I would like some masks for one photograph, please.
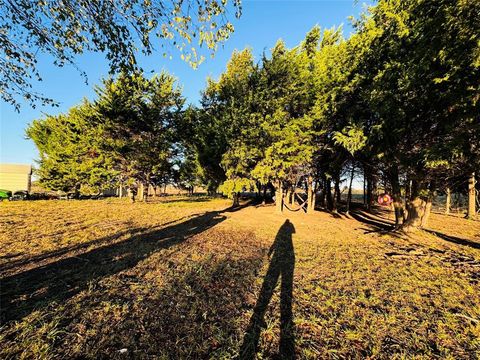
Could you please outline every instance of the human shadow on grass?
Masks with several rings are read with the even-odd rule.
[[[103,329],[97,333],[100,338],[95,337],[96,348],[89,347],[87,355],[82,346],[75,346],[80,356],[96,358],[118,358],[118,349],[127,348],[128,352],[124,358],[146,357],[172,359],[206,359],[218,357],[225,358],[234,351],[231,345],[237,335],[238,322],[245,310],[243,305],[247,302],[249,291],[263,262],[264,255],[266,251],[258,242],[245,241],[245,236],[255,236],[250,233],[236,232],[232,235],[235,242],[229,245],[236,250],[231,254],[218,251],[197,262],[171,261],[176,270],[171,272],[163,286],[155,289],[154,294],[137,301],[132,309],[110,328],[104,330],[103,323],[89,316],[83,319],[74,318],[73,322],[85,324],[88,329]],[[97,289],[98,293],[92,294],[85,302],[85,307],[92,303],[92,297],[97,301],[99,297],[107,303],[116,302],[128,303],[132,301],[131,291],[118,291],[117,289],[107,292]],[[97,335],[89,335],[85,332],[88,341]]]
[[[242,207],[235,209],[227,209],[223,211],[211,211],[182,222],[159,229],[146,231],[119,242],[99,247],[81,254],[63,259],[1,279],[0,304],[1,323],[22,318],[37,309],[41,309],[53,302],[63,302],[86,288],[90,282],[119,272],[132,267],[158,250],[165,249],[180,243],[212,227],[225,220],[226,216],[221,213],[228,211],[237,211]]]
[[[239,359],[254,359],[257,352],[261,329],[266,327],[264,316],[280,277],[281,278],[280,291],[280,334],[279,357],[283,359],[293,359],[295,356],[295,344],[292,306],[293,290],[293,278],[295,262],[295,257],[292,239],[292,234],[296,232],[293,224],[287,219],[280,228],[272,245],[269,251],[271,258],[268,270],[264,278],[263,284],[242,343],[239,354]]]

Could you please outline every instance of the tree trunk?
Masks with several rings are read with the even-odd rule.
[[[372,177],[372,185],[371,193],[372,200],[371,202],[372,206],[375,202],[378,194],[378,186],[377,179],[373,174]]]
[[[134,190],[133,190],[129,187],[127,190],[127,194],[129,198],[131,203],[134,203],[135,201],[135,194]]]
[[[340,176],[337,176],[335,180],[335,199],[337,204],[340,204],[341,202],[341,198],[340,181]]]
[[[367,187],[366,196],[367,210],[370,211],[372,210],[373,204],[373,177],[369,169],[368,171],[367,169],[366,176]]]
[[[390,169],[390,180],[392,188],[393,205],[395,216],[395,228],[398,229],[401,224],[401,220],[403,220],[403,205],[401,195],[401,190],[399,180],[398,168],[395,166]]]
[[[320,206],[325,209],[326,208],[327,208],[325,201],[326,203],[326,180],[324,176],[323,175],[321,180],[322,182],[322,188],[320,191]]]
[[[467,218],[470,219],[474,219],[476,216],[476,203],[475,178],[475,172],[473,172],[470,177],[468,181],[468,203]]]
[[[426,202],[418,196],[417,196],[408,202],[407,208],[408,210],[408,215],[406,220],[402,226],[402,229],[408,232],[409,231],[417,229],[421,227],[422,219],[425,212]]]
[[[232,207],[234,207],[234,208],[239,206],[240,205],[239,200],[239,193],[237,192],[236,191],[233,195],[233,202]]]
[[[332,200],[332,212],[337,212],[338,198],[339,188],[338,179],[335,179],[334,186],[334,192]]]
[[[277,186],[275,198],[276,208],[276,212],[278,213],[282,213],[283,211],[283,200],[284,202],[283,195],[283,190],[282,183],[279,181]]]
[[[316,193],[317,195],[316,185],[312,190],[312,197],[311,201],[312,207],[312,212],[315,211],[316,205]]]
[[[363,186],[363,204],[366,205],[367,205],[367,193],[366,188],[367,184],[366,183],[366,178],[365,171],[364,169]]]
[[[428,196],[426,202],[424,215],[423,215],[421,223],[421,227],[424,228],[427,226],[431,211],[433,201],[436,195],[436,182],[433,180],[430,182]]]
[[[421,219],[421,227],[424,228],[427,226],[429,218],[431,211],[432,206],[433,194],[429,194],[425,206],[425,210],[423,215]]]
[[[307,202],[307,214],[311,214],[314,212],[315,204],[315,195],[313,191],[313,178],[310,174],[308,177]]]
[[[326,181],[325,193],[327,202],[327,208],[330,212],[331,211],[334,209],[334,203],[331,191],[331,181],[332,180],[328,179]]]
[[[447,187],[446,190],[446,199],[445,210],[445,214],[450,214],[451,202],[451,191],[449,187]]]
[[[322,208],[326,208],[326,202],[325,204],[326,199],[325,188],[322,188],[320,191],[320,196],[319,201],[320,205]]]
[[[351,205],[352,193],[352,187],[354,175],[355,168],[355,164],[352,163],[352,166],[350,180],[348,193],[347,200],[346,209],[346,213],[348,216]]]
[[[267,185],[264,185],[263,188],[263,200],[262,202],[265,206],[266,202],[266,197]]]
[[[142,182],[140,185],[140,195],[139,193],[142,202],[147,202],[148,194],[148,183],[146,183]]]
[[[418,229],[427,225],[428,218],[430,213],[432,200],[434,195],[434,185],[432,182],[430,185],[429,194],[426,200],[421,198],[420,194],[425,188],[422,184],[414,180],[413,179],[411,187],[411,197],[412,199],[408,202],[407,207],[408,215],[406,221],[403,223],[402,228],[406,232]]]
[[[412,185],[412,181],[408,176],[407,179],[405,186],[405,194],[404,205],[403,218],[403,222],[405,223],[408,216],[408,207],[407,205],[409,200],[411,200],[411,193]]]

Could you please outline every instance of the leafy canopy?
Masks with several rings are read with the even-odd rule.
[[[52,57],[56,66],[72,65],[76,67],[76,56],[91,51],[104,53],[110,65],[111,75],[125,70],[131,71],[137,68],[137,55],[139,51],[147,55],[153,54],[155,48],[162,47],[164,58],[175,48],[181,52],[181,58],[194,67],[198,66],[204,59],[201,49],[206,49],[212,56],[219,44],[227,40],[234,29],[232,24],[227,18],[227,13],[232,7],[239,18],[241,11],[240,0],[233,0],[232,6],[225,0],[188,1],[178,0],[117,0],[113,1],[93,0],[65,1],[61,0],[0,0],[0,86],[2,100],[13,105],[18,112],[21,97],[34,107],[36,103],[49,104],[57,104],[53,100],[33,90],[32,80],[42,80],[37,64],[39,53],[47,54]],[[79,69],[85,78],[87,74]]]

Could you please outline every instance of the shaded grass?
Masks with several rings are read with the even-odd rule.
[[[139,230],[145,231],[151,228],[160,228],[169,224],[173,221],[178,221],[186,219],[195,214],[223,209],[229,206],[229,202],[223,199],[212,199],[205,201],[190,203],[191,198],[173,197],[165,197],[150,203],[141,203],[131,204],[125,199],[117,199],[113,198],[97,201],[46,201],[24,202],[4,202],[0,204],[0,241],[2,245],[0,249],[0,274],[17,264],[24,269],[27,262],[35,262],[34,266],[38,266],[43,257],[57,257],[71,251],[93,248],[99,245],[95,241],[99,239],[110,240],[121,240],[129,237]]]
[[[188,220],[159,229],[151,229],[147,231],[143,229],[134,229],[132,233],[139,233],[125,240],[102,246],[77,255],[66,257],[43,266],[22,272],[2,279],[2,284],[5,290],[1,292],[3,307],[1,313],[2,320],[15,320],[26,315],[34,309],[38,309],[42,305],[48,305],[51,301],[65,300],[83,290],[91,281],[118,273],[126,269],[132,268],[139,262],[160,250],[169,248],[217,224],[226,218],[217,211],[195,216]],[[105,239],[99,239],[94,241],[96,245],[105,243]],[[109,236],[106,240],[112,240]]]
[[[193,202],[179,198],[174,201],[132,205],[115,199],[100,201],[45,202],[1,204],[0,256],[2,325],[0,332],[0,358],[163,358],[167,359],[252,358],[255,352],[258,358],[344,359],[383,358],[429,358],[474,359],[480,357],[480,250],[475,246],[465,246],[480,243],[480,223],[433,214],[430,231],[406,236],[377,230],[390,223],[387,213],[361,214],[359,219],[333,218],[327,213],[274,215],[272,207],[247,207],[234,212],[226,210],[230,202],[221,199]],[[463,239],[469,243],[447,241],[437,234]],[[285,227],[287,215],[291,225]]]
[[[52,302],[45,308],[38,309],[4,332],[2,341],[7,357],[25,355],[36,357],[52,357],[59,356],[71,358],[109,358],[119,356],[119,350],[127,349],[126,357],[147,358],[151,356],[170,358],[194,356],[203,358],[213,353],[228,354],[236,350],[230,345],[236,337],[240,337],[239,326],[234,320],[242,313],[249,286],[253,281],[262,261],[262,249],[258,245],[253,234],[241,233],[239,238],[222,232],[207,232],[208,238],[192,237],[176,249],[163,249],[135,267],[113,276],[90,282],[86,288],[74,297]],[[243,243],[242,252],[233,253],[225,247],[229,241],[237,241],[241,239]],[[204,246],[215,253],[201,252]],[[243,238],[250,238],[250,246]],[[221,240],[222,244],[214,244],[215,240]]]

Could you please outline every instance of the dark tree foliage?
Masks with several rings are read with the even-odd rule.
[[[392,194],[397,228],[412,230],[426,225],[434,197],[438,191],[459,190],[470,195],[468,217],[475,216],[475,180],[480,168],[480,12],[477,0],[381,0],[354,23],[356,32],[347,39],[343,38],[341,28],[325,29],[314,27],[299,45],[289,50],[281,40],[257,62],[249,49],[234,52],[224,71],[218,79],[208,79],[199,108],[191,107],[181,112],[181,94],[164,78],[160,87],[154,80],[140,80],[134,75],[122,76],[115,82],[107,83],[96,106],[99,124],[108,135],[101,143],[112,146],[108,154],[116,154],[121,173],[139,182],[149,182],[165,164],[175,163],[171,177],[185,188],[204,183],[212,193],[218,190],[238,202],[239,191],[274,190],[278,210],[282,211],[284,203],[291,205],[292,193],[298,190],[305,194],[306,212],[312,212],[316,205],[315,194],[319,195],[318,205],[333,211],[342,210],[342,188],[347,189],[348,203],[344,208],[350,210],[352,178],[360,173],[365,179],[366,205],[370,209],[380,191]],[[70,157],[82,156],[73,151]]]
[[[175,125],[183,107],[184,100],[174,78],[164,72],[147,80],[141,73],[127,75],[123,73],[116,78],[105,80],[102,86],[96,88],[97,98],[93,103],[86,102],[63,115],[47,117],[33,122],[27,130],[27,134],[36,144],[40,152],[38,175],[42,184],[51,189],[55,190],[84,192],[93,186],[98,191],[118,184],[132,188],[140,186],[146,190],[149,185],[156,185],[163,179],[170,176],[177,154],[180,150],[177,145]]]
[[[367,183],[367,204],[371,205],[378,187],[393,194],[397,227],[415,228],[426,224],[432,201],[438,188],[447,186],[451,179],[463,178],[465,190],[466,181],[479,166],[480,101],[480,13],[477,1],[431,0],[382,0],[354,24],[358,31],[345,41],[339,29],[321,31],[315,27],[298,47],[287,49],[281,41],[272,50],[270,57],[266,56],[255,66],[249,52],[235,53],[224,74],[216,81],[208,82],[202,111],[208,112],[222,130],[225,141],[216,150],[227,179],[221,190],[229,196],[245,188],[248,180],[274,184],[280,192],[279,198],[298,176],[306,173],[315,178],[316,187],[326,192],[327,208],[336,210],[340,195],[340,184],[346,182],[346,174],[354,163],[360,164]]]

